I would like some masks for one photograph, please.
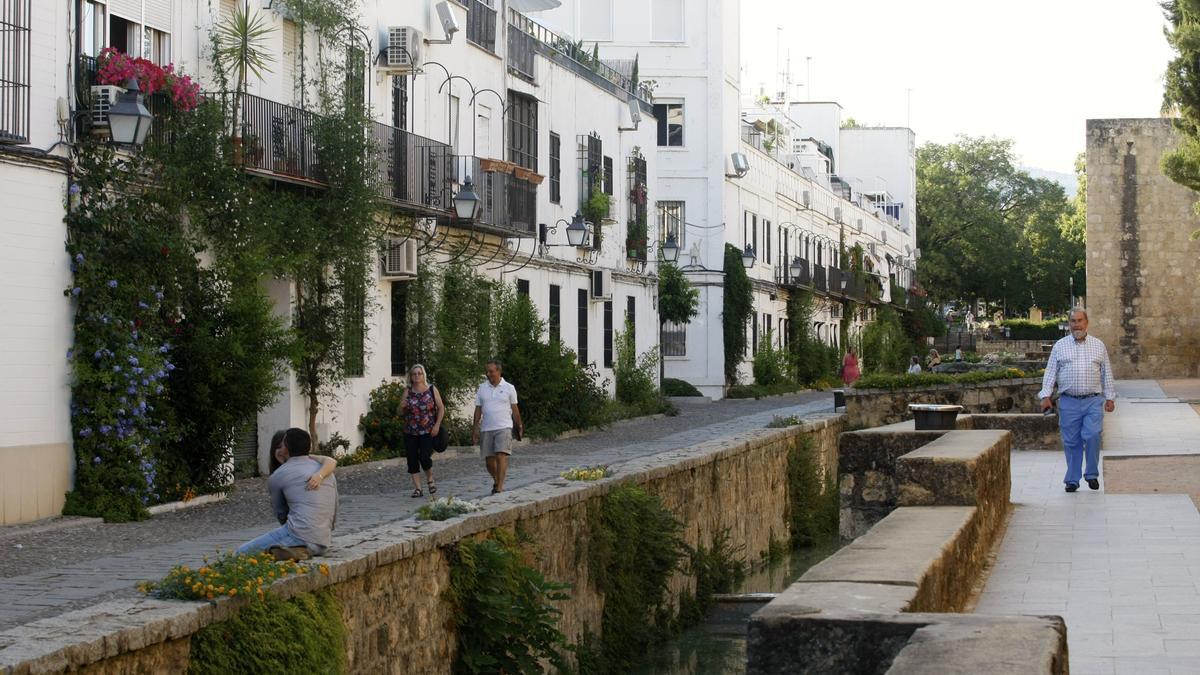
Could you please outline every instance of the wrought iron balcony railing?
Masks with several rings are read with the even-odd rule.
[[[372,126],[372,140],[375,145],[377,169],[383,195],[387,200],[436,216],[453,209],[446,189],[453,177],[454,159],[449,145],[388,125],[376,122]]]

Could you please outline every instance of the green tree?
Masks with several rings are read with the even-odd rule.
[[[1162,4],[1169,26],[1165,32],[1166,38],[1176,55],[1169,61],[1164,78],[1165,86],[1162,110],[1164,114],[1173,116],[1176,128],[1184,138],[1179,148],[1162,155],[1162,172],[1174,181],[1193,190],[1200,190],[1200,0],[1165,0]],[[1192,207],[1200,214],[1200,201]],[[1200,229],[1192,233],[1192,237],[1200,237]]]
[[[672,322],[678,324],[685,324],[697,316],[699,308],[699,290],[694,287],[679,268],[673,262],[660,265],[658,283],[658,303],[660,323]]]
[[[742,252],[732,245],[726,244],[725,250],[724,269],[725,274],[722,321],[723,327],[724,361],[726,384],[737,384],[738,369],[746,354],[747,348],[746,326],[753,313],[752,284],[742,263]]]
[[[980,298],[1004,302],[1015,307],[1027,305],[1038,294],[1056,308],[1067,301],[1067,279],[1082,259],[1081,248],[1064,244],[1060,222],[1069,207],[1062,189],[1051,181],[1034,178],[1016,168],[1011,139],[960,137],[951,144],[927,144],[918,150],[917,175],[919,244],[923,255],[917,274],[935,301]]]

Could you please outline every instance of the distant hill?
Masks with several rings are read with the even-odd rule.
[[[1026,172],[1033,177],[1038,178],[1044,178],[1060,184],[1066,192],[1068,198],[1074,198],[1077,192],[1077,177],[1072,173],[1068,173],[1052,171],[1032,167],[1018,166],[1019,169]]]

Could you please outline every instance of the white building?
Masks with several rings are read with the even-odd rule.
[[[634,322],[639,353],[657,346],[655,236],[630,236],[630,228],[658,198],[658,156],[653,150],[657,131],[648,91],[630,82],[628,64],[598,64],[569,48],[566,40],[509,8],[506,0],[449,2],[364,0],[359,23],[338,47],[362,58],[366,96],[377,122],[371,133],[383,152],[384,197],[401,222],[414,223],[432,244],[414,247],[410,227],[400,227],[372,295],[380,311],[370,317],[363,343],[363,366],[336,400],[323,402],[318,428],[323,438],[336,431],[355,442],[369,392],[383,380],[403,375],[408,364],[402,339],[404,288],[417,267],[446,259],[463,239],[471,242],[464,259],[482,274],[510,283],[529,295],[553,334],[609,378],[614,336],[627,316]],[[0,256],[0,375],[0,525],[59,514],[72,474],[69,365],[72,325],[70,303],[62,294],[71,282],[64,217],[73,115],[86,115],[72,82],[87,77],[91,61],[106,45],[163,64],[171,63],[213,87],[206,51],[212,29],[243,0],[82,0],[65,4],[19,0],[0,4],[0,22],[13,27],[0,62]],[[304,82],[314,66],[312,36],[278,3],[247,2],[245,6],[267,17],[275,59],[271,72],[249,84],[247,100],[264,112],[254,123],[259,146],[247,168],[285,186],[321,183],[303,159],[312,140],[290,130],[314,102]],[[267,439],[275,429],[306,425],[306,403],[291,377],[277,403],[261,413],[240,447],[265,468]],[[591,188],[613,195],[608,218],[589,226],[589,244],[602,227],[600,246],[568,247],[565,228]],[[482,200],[475,219],[455,219],[451,202],[469,176]],[[286,282],[272,282],[269,289],[281,315],[291,316],[291,289]]]
[[[810,288],[818,295],[813,329],[822,340],[839,347],[844,300],[866,301],[866,289],[841,288],[839,251],[861,243],[872,273],[908,288],[915,254],[915,226],[901,231],[902,218],[893,217],[899,200],[909,212],[915,203],[915,180],[901,181],[901,177],[915,177],[915,154],[909,145],[900,151],[887,140],[861,135],[843,136],[841,108],[837,103],[801,104],[784,101],[761,105],[742,98],[740,78],[740,2],[733,0],[564,0],[561,7],[537,14],[548,24],[575,31],[578,37],[597,46],[602,57],[638,59],[641,78],[653,81],[658,125],[658,193],[660,236],[677,230],[684,241],[679,265],[701,292],[701,314],[687,326],[668,326],[663,338],[667,376],[684,379],[715,399],[723,395],[725,382],[722,323],[724,246],[749,247],[756,253],[753,267],[755,319],[747,328],[750,348],[739,372],[741,381],[750,381],[750,361],[760,336],[770,329],[777,338],[787,335],[786,300],[793,288]],[[807,266],[803,283],[790,273],[794,257]],[[900,153],[877,166],[869,160],[870,152]],[[883,282],[883,302],[891,298],[889,283]],[[854,167],[854,173],[843,175],[842,164]],[[858,317],[849,330],[862,328]]]

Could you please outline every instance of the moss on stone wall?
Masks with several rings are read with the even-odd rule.
[[[249,603],[227,621],[208,625],[191,637],[191,660],[187,671],[189,675],[225,675],[229,673],[261,674],[322,673],[342,673],[345,669],[344,629],[340,606],[330,589],[302,594],[287,600],[279,600],[268,595],[264,601]]]

